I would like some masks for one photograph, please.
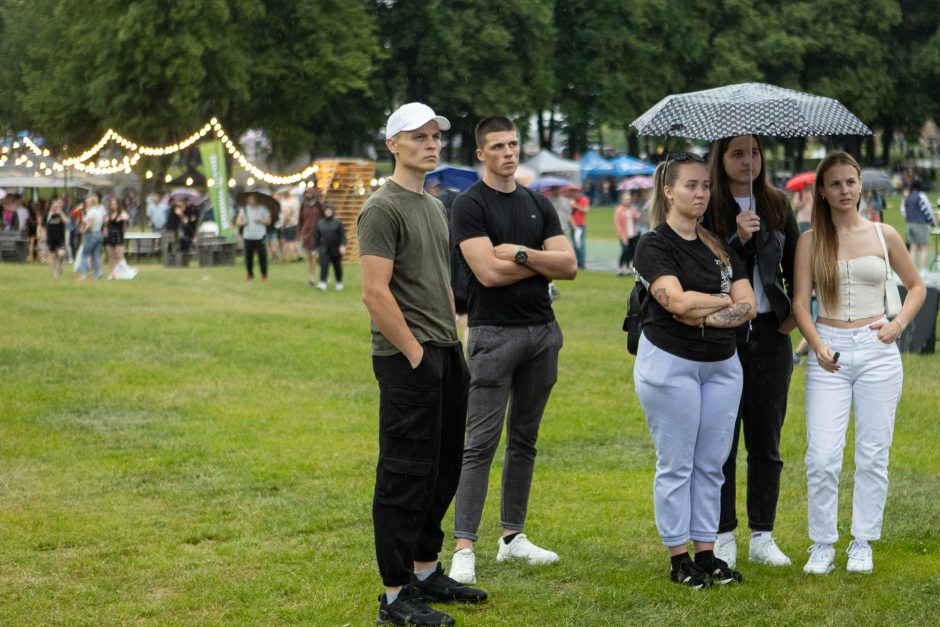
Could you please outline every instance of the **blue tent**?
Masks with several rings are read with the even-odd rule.
[[[425,188],[437,184],[443,189],[454,189],[461,192],[465,190],[478,181],[480,177],[476,170],[463,167],[448,165],[442,165],[428,174],[425,179]]]
[[[584,174],[586,176],[611,176],[619,178],[636,175],[649,175],[654,173],[655,169],[654,165],[639,159],[623,155],[610,160],[603,164],[587,170]]]
[[[581,169],[582,173],[593,168],[606,164],[607,162],[600,154],[592,150],[587,152],[580,158],[579,162],[581,165]]]

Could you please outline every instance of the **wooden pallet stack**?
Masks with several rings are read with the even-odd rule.
[[[336,211],[336,217],[342,221],[345,227],[348,242],[344,261],[358,261],[357,219],[362,208],[371,193],[371,182],[375,175],[375,162],[370,160],[356,159],[322,159],[316,161],[317,169],[317,186],[321,191],[324,201],[333,205]]]

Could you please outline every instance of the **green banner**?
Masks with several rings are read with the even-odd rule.
[[[228,179],[224,148],[221,142],[217,141],[205,141],[200,144],[200,151],[207,179],[212,179],[214,185],[208,188],[216,222],[219,228],[219,235],[227,238],[232,234],[233,214],[228,192]]]

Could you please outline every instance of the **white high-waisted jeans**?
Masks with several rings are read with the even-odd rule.
[[[726,360],[714,362],[697,362],[678,357],[654,345],[641,334],[634,369],[634,384],[656,448],[657,462],[654,484],[654,509],[657,528],[664,544],[670,548],[690,541],[715,542],[719,525],[720,493],[724,479],[722,467],[730,452],[743,381],[742,367],[736,354]]]
[[[828,373],[820,367],[812,350],[808,363],[806,378],[807,472],[809,537],[815,542],[832,544],[838,540],[838,485],[851,407],[855,412],[855,474],[851,533],[856,539],[869,541],[880,538],[888,485],[888,463],[896,410],[901,394],[903,378],[902,362],[896,344],[883,344],[868,326],[855,329],[840,329],[818,324],[816,328],[822,339],[834,351],[840,352],[841,369],[835,373]]]

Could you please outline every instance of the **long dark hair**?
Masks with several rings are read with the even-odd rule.
[[[711,183],[711,196],[707,212],[712,227],[721,239],[725,240],[737,230],[735,217],[739,209],[730,190],[729,178],[723,164],[723,158],[735,136],[716,141],[712,147],[709,164]],[[786,214],[790,210],[787,195],[771,184],[766,173],[764,153],[757,137],[752,135],[752,140],[755,144],[761,157],[761,167],[753,183],[753,193],[757,205],[774,230],[783,231],[786,220]]]

